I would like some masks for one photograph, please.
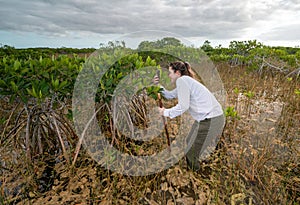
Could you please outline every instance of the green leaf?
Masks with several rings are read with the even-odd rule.
[[[117,79],[119,79],[123,77],[122,71],[121,74],[120,72],[117,76]]]
[[[14,81],[10,81],[10,83],[14,92],[17,92],[18,91],[18,87],[15,83]]]
[[[0,86],[3,87],[7,87],[7,85],[5,81],[0,79]]]
[[[38,98],[41,99],[42,99],[43,95],[41,90],[40,89]]]
[[[50,77],[48,72],[43,72],[42,75],[43,77],[49,79],[49,77]]]
[[[33,92],[34,88],[31,89],[31,90],[28,88],[26,88],[27,91],[29,95],[34,96],[32,97],[36,97],[35,93]]]
[[[38,96],[34,87],[32,87],[32,93],[33,97],[38,98]]]
[[[14,65],[14,70],[18,70],[21,66],[21,63],[17,60],[15,60]]]
[[[102,90],[105,90],[105,87],[103,83],[101,81],[100,86]]]
[[[40,85],[40,91],[42,92],[43,96],[45,96],[49,94],[49,86],[47,82],[46,81],[42,81]]]
[[[68,83],[68,81],[64,81],[60,83],[59,88],[60,89],[61,89],[67,85]]]
[[[54,82],[54,88],[57,89],[59,85],[59,80],[57,78]]]
[[[25,68],[21,70],[21,73],[22,75],[28,72],[30,70],[27,68]]]

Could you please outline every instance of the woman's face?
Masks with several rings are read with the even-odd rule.
[[[173,67],[169,67],[169,75],[168,75],[171,80],[172,83],[175,83],[177,79],[181,76],[179,71],[173,72],[175,71],[171,68]]]

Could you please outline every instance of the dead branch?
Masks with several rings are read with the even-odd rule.
[[[78,142],[76,146],[74,160],[73,158],[72,166],[74,166],[78,156],[82,143],[83,140],[85,136],[85,134],[87,131],[89,126],[93,120],[96,116],[98,112],[102,109],[104,105],[102,106],[97,110],[96,111],[87,123],[84,128],[83,132],[82,132]]]
[[[296,76],[297,79],[300,75],[300,67],[296,69],[291,72],[287,75],[285,76],[287,77]]]
[[[266,67],[266,66],[273,72],[274,70],[281,73],[285,73],[289,70],[283,67],[285,66],[279,67],[274,65],[268,62],[265,58],[264,56],[262,59],[262,63],[258,71],[261,74],[263,71],[264,67]]]

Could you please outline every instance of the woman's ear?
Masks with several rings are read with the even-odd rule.
[[[176,70],[175,74],[176,74],[180,76],[181,76],[181,74],[179,70]]]

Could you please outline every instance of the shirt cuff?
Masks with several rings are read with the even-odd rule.
[[[163,113],[164,116],[166,117],[170,117],[170,110],[169,109],[165,109]]]

